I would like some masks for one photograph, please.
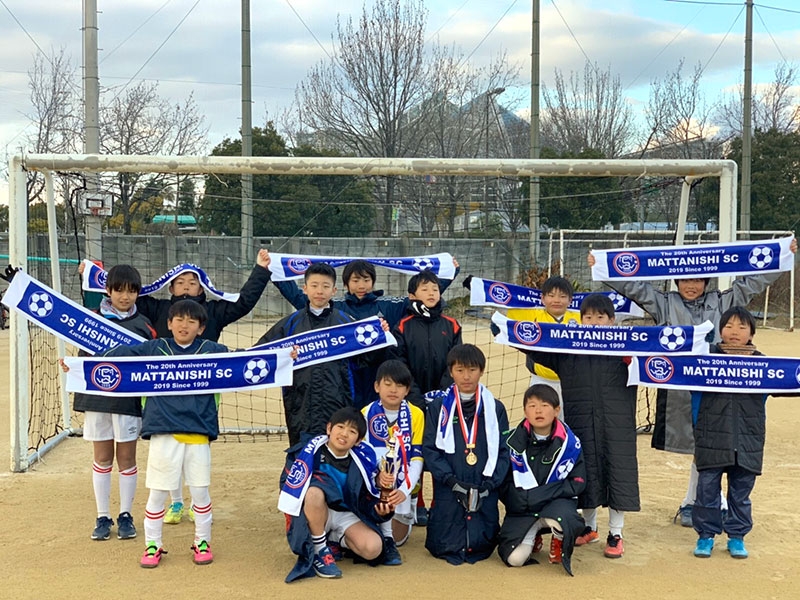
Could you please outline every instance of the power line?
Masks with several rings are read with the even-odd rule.
[[[742,14],[745,8],[742,4],[739,12],[734,19],[725,35],[717,46],[712,54],[701,70],[699,75],[702,75],[705,71],[708,66],[725,41]],[[672,1],[679,1],[677,0],[669,0]]]
[[[467,62],[481,46],[492,33],[494,30],[510,11],[514,6],[518,0],[513,0],[511,4],[500,17],[492,26],[485,35],[478,43],[475,47],[464,60],[459,62]]]
[[[465,0],[460,7],[449,16],[440,27],[429,36],[427,40],[429,42],[457,15],[470,1],[470,0]]]
[[[757,14],[763,26],[773,43],[773,44],[781,57],[783,59],[784,63],[788,62],[786,58],[781,50],[772,34],[764,20],[757,6],[754,5],[756,14]]]
[[[304,27],[331,61],[335,60],[328,51],[322,44],[314,33],[306,23],[300,14],[296,10],[291,3],[290,0],[285,0],[286,3]]]
[[[754,6],[759,6],[762,8],[778,11],[779,11],[796,14],[800,14],[800,10],[795,10],[778,7],[770,6],[762,4],[756,5],[754,3]]]
[[[104,55],[104,57],[101,62],[105,61],[108,58],[112,55],[128,41],[150,21],[168,5],[173,1],[171,0],[166,0],[163,5],[159,8],[153,13],[144,21],[132,32],[115,47],[110,51]]]
[[[587,62],[591,65],[593,64],[590,58],[580,43],[558,7],[555,0],[550,0],[552,5],[556,10],[559,16],[578,47],[579,47]]]

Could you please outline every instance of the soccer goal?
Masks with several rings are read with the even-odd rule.
[[[54,173],[123,173],[203,175],[207,174],[391,176],[422,179],[428,183],[447,176],[496,178],[585,176],[678,178],[682,183],[677,243],[682,243],[691,180],[707,177],[720,178],[719,241],[730,241],[736,238],[736,163],[720,160],[566,160],[321,158],[174,156],[26,155],[13,157],[9,163],[10,185],[9,237],[9,263],[23,266],[31,275],[76,301],[82,299],[75,266],[83,256],[81,235],[64,235],[57,227]],[[71,351],[51,335],[12,315],[10,333],[11,469],[21,472],[67,436],[80,431],[80,417],[72,412],[56,360]],[[336,256],[403,256],[449,252],[458,258],[463,273],[509,281],[532,256],[547,256],[546,241],[532,250],[529,239],[445,239],[420,237],[369,238],[255,238],[245,241],[245,248],[265,247],[273,251]],[[103,258],[107,266],[124,262],[138,267],[146,284],[176,264],[190,261],[204,267],[218,289],[238,291],[252,267],[242,257],[247,255],[239,238],[192,234],[127,236],[103,233]],[[523,416],[519,399],[530,378],[519,352],[493,344],[486,317],[468,308],[468,295],[458,280],[444,295],[464,328],[464,341],[480,344],[488,357],[486,382],[506,405],[512,420]],[[237,394],[222,398],[220,417],[225,439],[256,439],[258,434],[280,434],[285,431],[279,391],[270,389],[268,394]],[[254,313],[225,329],[221,341],[230,347],[243,348],[253,343],[275,319],[292,310],[270,284]],[[43,173],[48,207],[48,235],[29,232],[26,174],[29,170]],[[392,295],[405,295],[406,280],[402,275],[379,272],[377,286]],[[588,269],[581,274],[587,281]]]

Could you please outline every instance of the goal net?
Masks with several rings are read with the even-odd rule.
[[[178,229],[163,234],[125,235],[105,229],[102,235],[102,258],[106,268],[125,262],[139,269],[144,285],[155,280],[176,264],[191,262],[203,268],[219,291],[238,292],[255,264],[246,259],[262,247],[274,252],[331,256],[412,256],[448,252],[460,262],[461,274],[443,295],[450,313],[462,323],[464,341],[480,345],[487,357],[486,383],[506,406],[511,421],[522,418],[521,398],[530,378],[520,352],[493,343],[488,321],[492,311],[469,306],[469,292],[461,285],[466,274],[501,281],[525,283],[525,275],[532,267],[568,277],[585,292],[601,287],[592,283],[586,257],[588,249],[675,243],[675,231],[623,235],[618,232],[543,232],[535,249],[529,234],[449,238],[421,234],[384,237],[254,237],[243,242],[239,237],[205,235]],[[641,176],[677,179],[678,193],[695,177],[720,177],[720,213],[714,238],[686,237],[686,243],[735,240],[735,163],[728,161],[629,160],[613,161],[561,160],[294,158],[278,157],[198,157],[25,155],[13,158],[9,164],[11,197],[8,254],[10,264],[24,266],[31,275],[77,302],[83,302],[77,266],[86,255],[84,233],[57,226],[56,207],[64,203],[49,186],[48,233],[32,232],[27,216],[26,171],[41,171],[52,180],[52,174],[176,173],[185,175],[240,174],[280,176],[303,174],[372,177],[386,176],[435,180],[436,176],[480,177]],[[12,470],[22,470],[65,436],[81,431],[82,414],[71,411],[71,401],[63,391],[58,356],[75,352],[46,332],[12,316],[10,335],[10,389],[12,420]],[[285,427],[279,389],[249,393],[225,394],[220,405],[222,440],[252,440],[284,435]],[[225,328],[219,341],[231,348],[248,348],[279,318],[294,310],[270,283],[252,313]],[[394,297],[407,295],[407,276],[380,269],[375,287]],[[655,416],[654,394],[640,391],[639,426],[646,431]],[[343,290],[339,273],[339,296]]]

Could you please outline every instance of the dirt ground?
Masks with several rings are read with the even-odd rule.
[[[256,598],[309,598],[331,594],[364,598],[386,595],[415,598],[438,598],[458,594],[461,598],[518,597],[529,589],[532,596],[549,597],[565,594],[586,600],[609,598],[794,598],[800,585],[800,546],[795,539],[800,529],[800,513],[795,510],[800,481],[800,464],[795,445],[800,424],[800,398],[781,398],[768,401],[768,429],[764,473],[758,480],[753,496],[755,528],[747,538],[750,559],[736,562],[718,547],[710,559],[693,558],[694,531],[672,524],[672,517],[684,494],[691,457],[651,450],[649,436],[640,436],[639,454],[642,512],[626,517],[624,558],[615,561],[602,557],[602,543],[576,549],[573,559],[574,578],[569,578],[558,565],[541,564],[513,570],[504,566],[496,555],[478,564],[454,567],[431,557],[424,548],[424,530],[416,529],[402,551],[404,566],[375,568],[344,562],[342,580],[308,579],[289,585],[282,582],[294,561],[285,540],[283,515],[277,511],[277,480],[283,461],[283,442],[223,443],[213,445],[214,564],[198,567],[191,561],[192,526],[187,522],[165,527],[165,546],[169,552],[158,569],[145,571],[138,564],[144,540],[90,541],[95,514],[91,483],[91,444],[75,438],[66,440],[26,474],[0,472],[0,545],[5,557],[0,563],[0,598],[192,598],[203,597]],[[798,356],[800,333],[760,330],[755,340],[760,349],[770,355]],[[139,452],[140,482],[133,512],[140,532],[147,492],[144,482],[148,443],[142,441]],[[9,448],[8,388],[0,389],[0,448]],[[0,331],[0,373],[8,373],[8,331]],[[116,472],[112,486],[112,507],[116,504]],[[606,517],[601,511],[601,529]]]

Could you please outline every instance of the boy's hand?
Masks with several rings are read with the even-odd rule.
[[[454,256],[453,259],[453,264],[456,269],[458,269],[460,266],[456,258]]]
[[[78,274],[82,276],[85,270],[85,263],[82,261],[81,261],[78,266]]]
[[[394,489],[391,493],[388,498],[388,503],[393,507],[395,507],[402,503],[407,497],[405,493],[399,489]]]
[[[269,267],[271,260],[269,253],[266,249],[260,249],[257,256],[257,262],[256,260],[257,265],[262,267],[266,269]]]
[[[790,244],[790,249],[793,254],[797,254],[796,253],[798,249],[798,243],[796,238],[793,238],[791,243]]]
[[[591,251],[590,251],[587,256],[587,261],[588,265],[590,268],[594,267],[596,263],[596,259],[592,253]]]
[[[376,513],[381,516],[386,516],[394,512],[393,506],[388,503],[384,502],[378,502],[375,507]]]
[[[462,283],[463,287],[469,290],[471,290],[471,283],[473,276],[474,275],[468,275],[464,280]]]
[[[9,264],[5,269],[3,273],[0,273],[0,278],[1,278],[9,283],[11,283],[17,271],[21,270],[21,268],[14,268]]]
[[[380,470],[378,474],[377,481],[379,487],[383,489],[390,489],[394,488],[395,483],[394,479],[392,475],[382,470]]]
[[[469,490],[461,485],[460,483],[456,483],[451,488],[454,495],[456,499],[459,503],[465,510],[469,511]]]
[[[290,356],[293,361],[297,359],[298,355],[298,348],[300,348],[296,345],[292,347],[292,351],[290,352]]]
[[[69,372],[70,368],[65,363],[63,358],[59,358],[59,364],[61,367],[62,371],[66,373]]]
[[[385,332],[389,332],[390,328],[388,323],[385,319],[381,318],[380,319],[380,323],[381,329]]]

